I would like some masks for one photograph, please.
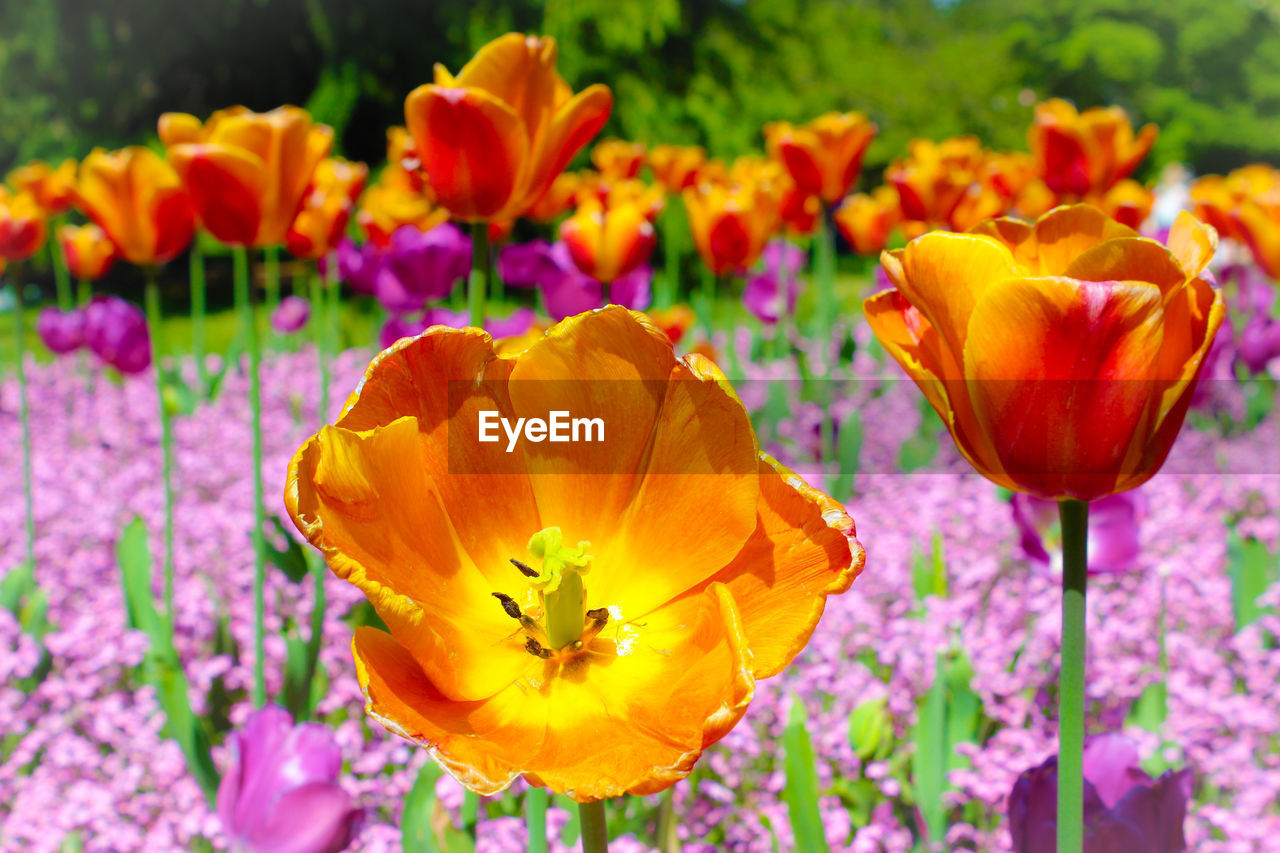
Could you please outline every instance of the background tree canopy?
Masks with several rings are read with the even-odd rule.
[[[237,102],[259,110],[287,102],[303,104],[338,130],[342,154],[376,163],[384,157],[384,129],[403,122],[403,98],[415,85],[428,81],[437,60],[455,71],[483,41],[511,29],[549,32],[561,42],[561,70],[576,88],[597,80],[613,86],[617,105],[606,133],[649,141],[700,143],[716,154],[730,156],[761,147],[760,127],[772,119],[804,120],[830,109],[860,109],[882,127],[866,163],[873,172],[904,151],[909,138],[976,133],[991,146],[1023,148],[1033,101],[1057,94],[1083,107],[1115,103],[1163,129],[1147,170],[1175,160],[1189,161],[1198,172],[1224,171],[1252,160],[1280,162],[1280,4],[1274,0],[706,0],[480,0],[466,3],[411,0],[193,0],[181,4],[146,0],[31,0],[0,5],[0,169],[34,158],[81,157],[94,147],[150,141],[160,112],[176,109],[202,115]]]

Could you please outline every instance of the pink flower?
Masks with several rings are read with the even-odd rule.
[[[1139,489],[1105,497],[1090,504],[1088,547],[1088,573],[1092,575],[1125,572],[1134,566],[1141,552],[1139,537],[1141,522],[1147,513],[1146,501]],[[1058,511],[1057,502],[1018,493],[1013,495],[1011,506],[1013,521],[1019,532],[1022,549],[1028,559],[1045,567],[1060,562],[1060,534],[1057,527]]]
[[[290,295],[283,298],[271,315],[271,324],[276,331],[282,334],[292,334],[302,329],[306,324],[309,318],[309,302],[297,296]]]

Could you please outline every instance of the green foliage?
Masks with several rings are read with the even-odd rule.
[[[1276,559],[1270,553],[1264,543],[1254,539],[1242,539],[1231,529],[1228,535],[1228,573],[1232,583],[1232,600],[1236,629],[1240,630],[1255,622],[1264,611],[1258,604],[1258,598],[1276,581],[1275,572]]]
[[[797,849],[817,853],[829,850],[819,810],[819,784],[815,767],[814,750],[806,727],[808,718],[804,704],[798,697],[793,696],[787,723],[782,739],[782,744],[785,754],[786,785],[783,791],[783,798],[787,805]]]

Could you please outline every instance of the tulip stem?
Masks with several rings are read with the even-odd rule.
[[[260,356],[257,320],[251,294],[248,252],[244,246],[233,247],[233,256],[235,299],[238,307],[243,332],[246,336],[249,358],[249,396],[253,449],[253,496],[254,516],[251,534],[254,556],[253,594],[254,598],[254,672],[253,695],[255,706],[260,707],[266,703],[264,626],[265,614],[264,586],[265,582],[265,568],[263,530],[265,512],[263,503],[262,460],[261,399],[259,364]]]
[[[580,803],[580,821],[583,853],[607,853],[608,847],[608,836],[604,800],[587,803]]]
[[[331,322],[327,297],[328,283],[325,276],[316,271],[311,280],[310,298],[313,308],[311,320],[313,338],[317,356],[319,376],[319,405],[318,410],[320,425],[326,424],[329,405],[330,363],[329,340],[329,327]]]
[[[546,853],[548,848],[547,843],[546,813],[547,807],[547,789],[542,787],[532,787],[525,793],[525,810],[528,841],[527,846],[527,853]]]
[[[681,226],[676,206],[682,204],[679,195],[672,195],[668,199],[663,215],[663,223],[662,237],[664,261],[664,275],[658,301],[658,308],[671,308],[678,300],[678,290],[680,247],[677,240]]]
[[[163,336],[160,293],[155,266],[148,265],[145,269],[145,300],[147,321],[152,351],[152,368],[154,373],[161,431],[162,473],[164,500],[164,595],[165,615],[171,633],[175,622],[174,603],[174,570],[175,562],[174,545],[173,446],[172,425],[165,397],[165,382],[162,359],[162,340]]]
[[[492,277],[488,224],[484,222],[476,222],[471,225],[473,248],[473,264],[468,286],[469,322],[471,326],[483,329],[486,317],[486,298]]]
[[[832,344],[831,335],[834,310],[835,252],[832,226],[825,205],[821,212],[814,254],[814,265],[817,294],[816,338],[821,356],[820,370],[825,374],[829,369],[827,362]],[[819,379],[819,402],[821,409],[820,444],[825,486],[830,491],[834,484],[833,478],[829,473],[825,473],[835,453],[834,422],[831,413],[830,381]]]
[[[19,263],[10,266],[10,275],[15,297],[14,302],[16,361],[19,391],[19,410],[22,434],[23,466],[25,550],[28,571],[35,572],[35,530],[33,498],[32,450],[29,401],[25,369],[25,325],[23,290],[23,268]]]
[[[1063,544],[1063,585],[1060,687],[1057,828],[1057,853],[1081,853],[1083,834],[1083,786],[1082,765],[1085,701],[1084,694],[1085,678],[1088,503],[1068,498],[1059,502]]]
[[[205,355],[206,335],[205,326],[206,304],[205,271],[203,254],[199,247],[199,235],[191,244],[189,259],[189,273],[192,325],[192,349],[197,371],[198,390],[202,396],[206,393],[209,383]]]

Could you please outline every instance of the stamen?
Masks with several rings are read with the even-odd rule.
[[[539,576],[539,572],[528,565],[516,559],[512,558],[509,560],[524,576],[531,578],[536,578]]]
[[[586,618],[592,622],[591,627],[597,631],[603,628],[607,624],[609,617],[609,612],[607,607],[602,607],[586,611]]]
[[[542,659],[549,659],[553,654],[552,650],[544,648],[538,641],[531,637],[526,640],[525,648],[531,654]]]
[[[523,621],[521,611],[518,605],[512,597],[499,592],[495,592],[491,594],[499,600],[506,614],[510,617],[514,619]]]

